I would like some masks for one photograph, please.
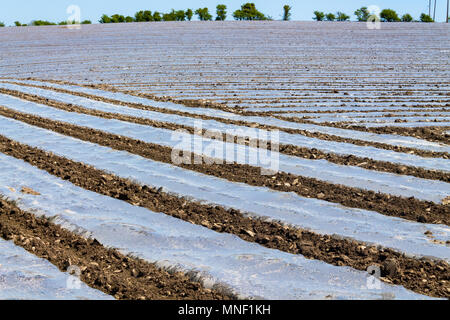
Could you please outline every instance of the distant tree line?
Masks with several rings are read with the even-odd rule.
[[[199,8],[194,11],[192,9],[182,10],[173,10],[168,13],[161,13],[157,11],[153,12],[149,10],[141,11],[137,12],[134,17],[115,14],[111,16],[104,14],[99,21],[101,23],[147,22],[158,21],[191,21],[195,14],[200,21],[212,21],[213,19],[217,21],[223,21],[227,19],[227,6],[223,4],[219,4],[216,8],[215,19],[207,7],[203,8]],[[237,10],[232,13],[232,17],[236,20],[250,21],[263,20],[273,20],[271,17],[264,14],[257,9],[254,3],[245,3]],[[291,7],[286,4],[283,8],[283,20],[290,20],[291,16]]]
[[[269,17],[266,17],[264,14],[257,10],[254,3],[247,3],[243,5],[242,4],[241,9],[234,11],[233,16],[234,19],[237,20],[253,21],[254,20],[273,20]]]
[[[18,21],[16,21],[15,20],[14,25],[18,27],[25,26],[41,26],[60,25],[66,25],[85,24],[91,24],[91,21],[89,20],[85,20],[80,22],[78,21],[64,21],[57,23],[52,22],[44,20],[34,20],[28,24],[23,24]]]
[[[314,16],[313,19],[317,21],[347,21],[351,18],[348,15],[342,12],[338,11],[336,14],[332,13],[326,13],[319,11],[315,11],[313,12]]]
[[[395,10],[389,9],[383,9],[380,13],[379,17],[381,22],[411,22],[415,21],[413,17],[408,13],[406,13],[400,17]],[[317,21],[346,21],[350,20],[350,16],[342,12],[338,11],[336,14],[332,13],[325,13],[321,11],[313,11],[314,16],[313,19]],[[367,7],[362,7],[356,10],[354,14],[357,18],[358,21],[367,21],[373,15],[369,11]],[[434,22],[432,18],[428,15],[423,12],[419,18],[421,22]]]
[[[142,22],[175,21],[191,21],[195,14],[200,21],[212,21],[214,17],[209,11],[208,7],[195,9],[177,10],[173,9],[167,13],[162,13],[157,11],[143,10],[136,12],[134,16],[127,16],[116,14],[110,16],[103,14],[99,21],[101,23],[119,23]],[[232,17],[236,20],[246,21],[267,20],[273,20],[272,17],[265,15],[256,8],[255,4],[250,2],[242,5],[241,8],[232,13]],[[389,9],[383,9],[379,15],[380,20],[384,22],[410,22],[417,21],[409,13],[405,13],[400,17],[395,10]],[[327,13],[320,11],[313,11],[314,16],[313,19],[317,21],[350,21],[350,16],[343,12],[339,11],[335,13]],[[73,22],[63,21],[58,23],[42,20],[35,20],[28,24],[32,26],[55,25],[80,24],[92,24],[88,19],[81,22],[71,21]],[[362,7],[353,12],[358,21],[368,21],[373,14],[369,12],[368,7]],[[223,21],[227,19],[227,5],[220,4],[216,6],[215,21]],[[286,4],[283,8],[282,20],[287,21],[291,19],[291,13],[292,7]],[[425,22],[435,22],[429,15],[422,13],[418,21]],[[16,20],[15,26],[27,26],[27,24],[22,24]],[[5,27],[4,23],[0,22],[0,27]]]
[[[143,10],[136,12],[134,16],[126,16],[119,14],[114,14],[110,16],[103,14],[98,22],[103,23],[120,23],[143,22],[174,21],[191,21],[195,14],[200,21],[211,21],[214,19],[217,21],[223,21],[227,19],[227,6],[224,4],[220,4],[216,6],[215,18],[212,15],[207,7],[203,8],[199,8],[194,11],[193,9],[179,10],[172,9],[170,12],[162,13],[157,11]],[[241,8],[232,13],[232,17],[236,20],[252,21],[257,20],[273,20],[271,16],[267,16],[258,10],[254,3],[249,2],[242,5]],[[65,21],[58,23],[42,20],[34,20],[29,25],[37,26],[52,25],[61,25],[72,24],[69,22]],[[291,17],[291,7],[286,4],[283,8],[283,14],[282,19],[288,21]],[[16,21],[14,26],[28,26],[17,21]],[[81,22],[81,24],[90,24],[92,21],[86,20]],[[4,24],[0,22],[0,27],[4,27]],[[73,22],[74,24],[78,24],[80,22]]]
[[[99,21],[101,23],[116,23],[139,22],[177,21],[191,21],[195,14],[200,21],[211,21],[214,19],[217,21],[224,21],[227,17],[227,6],[224,4],[220,4],[216,6],[215,19],[207,7],[203,8],[199,8],[194,11],[193,9],[181,10],[172,9],[169,13],[162,13],[157,11],[153,12],[149,10],[141,11],[135,13],[134,17],[115,14],[110,16],[103,14]],[[241,8],[233,12],[232,15],[235,20],[244,20],[248,21],[259,20],[273,20],[270,16],[265,15],[257,9],[254,3],[246,3],[241,6]],[[284,8],[283,20],[290,20],[291,12],[291,7],[286,5]]]

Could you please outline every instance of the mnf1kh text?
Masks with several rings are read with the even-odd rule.
[[[238,304],[234,305],[232,304],[226,305],[222,305],[221,308],[215,307],[189,306],[187,303],[185,306],[179,307],[178,314],[181,315],[202,315],[208,318],[213,314],[230,315],[270,315],[271,309],[270,305],[263,305],[265,304],[257,305],[252,305]]]

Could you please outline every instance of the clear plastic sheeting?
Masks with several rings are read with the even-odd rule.
[[[233,116],[234,114],[215,109],[201,108],[187,107],[176,103],[159,101],[125,94],[117,92],[112,92],[89,88],[70,85],[64,85],[30,80],[18,81],[14,81],[26,84],[43,85],[55,88],[94,95],[101,97],[120,101],[128,103],[134,103],[148,105],[157,108],[189,113],[198,115],[217,116]]]
[[[220,233],[158,213],[76,187],[70,183],[56,178],[19,160],[5,156],[0,154],[0,192],[17,202],[23,210],[32,210],[38,215],[44,215],[51,218],[53,222],[73,231],[96,239],[106,246],[117,248],[124,254],[130,254],[169,269],[193,272],[195,278],[199,280],[208,288],[217,285],[226,286],[242,298],[287,299],[427,299],[429,298],[409,291],[402,287],[380,283],[380,289],[373,289],[368,282],[367,273],[346,267],[336,267],[317,260],[309,260],[300,255],[289,254],[244,241],[237,237],[226,233]],[[41,194],[36,196],[14,192],[11,188],[18,190],[25,185]]]
[[[160,102],[130,95],[70,85],[62,85],[28,80],[21,83],[45,85],[50,87],[85,93],[129,103],[137,103],[165,109],[212,116],[239,121],[250,122],[277,126],[281,128],[286,128],[297,129],[334,135],[346,138],[355,139],[371,142],[376,142],[439,152],[450,152],[450,146],[442,145],[438,143],[415,138],[398,135],[369,133],[352,130],[327,127],[315,125],[305,125],[277,119],[264,117],[247,117],[238,115],[231,113],[213,109],[201,108],[192,108],[177,104],[165,102]],[[179,117],[175,115],[161,115],[155,112],[151,113],[143,111],[139,112],[135,111],[131,108],[109,104],[78,97],[72,95],[54,92],[37,88],[20,86],[12,84],[0,83],[0,87],[37,95],[67,103],[73,103],[88,108],[134,116],[146,116],[154,120],[172,122],[174,123],[192,125],[193,119],[186,117]],[[298,141],[296,145],[302,141],[305,137],[300,135],[289,135],[291,141],[297,137]],[[210,129],[214,129],[221,126],[219,122],[215,121],[211,125]],[[282,114],[279,116],[294,116],[290,114]],[[203,113],[196,112],[201,109]],[[169,107],[163,107],[168,104]]]
[[[179,133],[176,139],[172,136],[173,132],[163,129],[140,126],[134,130],[122,131],[131,136],[145,141],[167,146],[173,149],[189,152],[196,151],[196,153],[208,156],[212,155],[223,162],[245,164],[260,167],[263,174],[278,171],[314,178],[336,184],[341,184],[352,187],[405,197],[414,197],[418,199],[439,203],[450,194],[450,184],[440,181],[423,179],[410,176],[399,175],[369,170],[353,166],[338,165],[324,160],[312,160],[289,156],[275,152],[253,148],[242,145],[206,139],[186,133]],[[58,145],[60,138],[53,132],[30,126],[12,119],[0,116],[0,134],[21,142],[43,148],[53,148],[51,141]],[[219,151],[215,152],[209,152],[210,148]],[[272,171],[264,172],[263,169]]]
[[[287,24],[282,21],[271,21],[256,24],[244,21],[227,26],[227,33],[221,21],[204,24],[199,23],[183,24],[154,24],[149,28],[147,24],[97,24],[83,27],[82,31],[69,36],[64,28],[46,28],[45,33],[30,28],[2,30],[2,41],[6,44],[0,54],[2,65],[0,76],[16,78],[31,77],[70,81],[76,83],[109,85],[118,89],[145,92],[158,96],[172,96],[176,98],[198,98],[224,102],[231,106],[260,105],[303,105],[307,107],[317,105],[348,107],[355,106],[384,106],[449,105],[448,26],[444,24],[393,24],[375,33],[359,23],[323,23],[293,21]],[[140,50],[123,50],[131,44],[165,44],[161,45],[137,45]],[[386,39],[396,41],[388,44]]]
[[[341,112],[317,113],[310,112],[306,113],[283,113],[277,114],[278,116],[282,115],[284,116],[289,115],[295,118],[313,118],[314,121],[325,119],[329,119],[333,121],[359,121],[359,119],[365,118],[373,120],[389,120],[395,117],[403,117],[407,120],[415,116],[426,116],[433,117],[434,115],[441,116],[450,116],[450,112],[443,111],[443,109],[439,109],[429,110],[418,109],[417,111],[399,112],[395,110],[388,112],[342,112],[343,110]]]
[[[169,137],[173,137],[179,136],[179,133],[169,130],[112,119],[109,119],[71,112],[69,112],[35,103],[26,101],[6,95],[0,94],[0,104],[14,110],[76,125],[87,127],[152,143],[174,144]],[[450,171],[450,161],[442,158],[426,158],[411,154],[395,152],[390,150],[379,149],[372,147],[359,146],[354,144],[329,141],[298,135],[294,135],[283,132],[279,132],[279,142],[282,144],[290,144],[310,148],[315,148],[327,152],[345,155],[353,155],[364,158],[369,157],[375,160],[383,161],[387,161],[404,165],[420,167],[431,170]],[[248,127],[245,132],[250,137],[261,137],[271,140],[271,133],[264,131],[259,131]],[[207,143],[210,140],[205,138],[202,140]],[[165,135],[164,139],[160,138]]]
[[[82,92],[107,98],[133,103],[140,103],[168,109],[172,107],[174,111],[182,105],[169,102],[161,102],[151,99],[133,96],[118,92],[114,92],[97,89],[64,84],[48,83],[43,81],[29,80],[13,80],[19,82],[26,84],[42,85],[43,83],[51,87],[79,92]],[[355,107],[355,101],[343,102],[343,96],[336,99],[327,101],[327,102],[320,101],[312,102],[300,102],[296,99],[282,103],[275,103],[271,102],[269,106],[278,106],[282,107],[287,105],[294,110],[303,106],[309,108],[318,106],[324,108],[332,107],[340,103],[340,109],[345,109]],[[410,97],[403,99],[397,98],[397,104],[401,103],[402,106],[409,106],[411,107],[422,106],[426,107],[435,105],[439,106],[443,104],[430,101],[426,99],[422,101],[416,98],[412,102]],[[257,102],[257,97],[253,97],[251,103],[240,102],[239,106],[246,106],[248,111],[258,111],[258,109],[263,109],[260,111],[271,109],[275,112],[278,108],[263,107],[266,105]],[[371,101],[369,102],[361,102],[357,103],[356,107],[371,108],[375,105],[378,106],[393,107],[393,101]],[[201,99],[201,96],[187,96],[188,99]],[[216,92],[213,100],[219,100]],[[222,102],[233,105],[229,101],[223,100]],[[273,99],[274,92],[271,92],[270,96]],[[177,92],[176,96],[182,96]],[[247,89],[246,93],[252,92]],[[168,88],[166,92],[171,93]],[[258,94],[262,93],[259,89]],[[132,99],[137,97],[139,100]],[[259,108],[254,106],[262,106]],[[243,100],[242,97],[238,100]],[[208,109],[212,111],[215,109]],[[294,107],[289,106],[294,105]]]
[[[289,106],[269,107],[249,107],[244,110],[254,112],[279,112],[281,111],[288,112],[319,111],[337,111],[335,112],[344,111],[373,111],[377,112],[390,111],[394,112],[411,110],[416,108],[412,106],[407,107],[403,106],[376,106],[375,104],[367,106],[351,105],[338,107],[329,105],[330,106],[316,106],[294,107]],[[434,112],[435,110],[439,110],[442,108],[427,108],[427,105],[416,109],[423,110],[427,109],[427,111]]]
[[[361,125],[367,127],[387,127],[385,126],[392,127],[413,127],[411,128],[420,127],[450,127],[450,122],[446,121],[442,122],[424,121],[425,122],[420,122],[392,123],[387,124],[385,123],[358,123],[358,125]]]
[[[213,100],[227,105],[231,107],[241,107],[249,111],[264,112],[264,109],[273,109],[275,111],[286,108],[293,109],[290,111],[301,111],[306,109],[310,110],[314,110],[314,108],[320,108],[324,110],[328,109],[329,107],[336,108],[343,110],[370,110],[374,108],[381,108],[377,110],[393,108],[400,106],[406,109],[421,108],[441,108],[444,106],[449,106],[449,104],[439,102],[402,100],[398,101],[380,101],[360,102],[350,101],[344,102],[342,98],[334,99],[321,99],[321,96],[317,99],[304,102],[298,102],[299,98],[301,101],[305,98],[301,96],[296,99],[276,103],[271,101],[264,102],[256,100],[252,100],[249,102],[234,103],[226,97],[222,99]],[[201,99],[201,97],[197,97],[197,99]],[[128,88],[121,88],[123,90]]]
[[[449,240],[450,228],[444,225],[424,224],[382,215],[376,212],[346,207],[321,200],[302,197],[294,193],[280,192],[263,187],[256,187],[241,183],[237,183],[173,166],[169,164],[157,162],[125,152],[115,150],[61,135],[41,129],[29,132],[29,126],[14,120],[17,124],[12,135],[3,129],[8,125],[4,121],[0,126],[1,134],[16,137],[16,141],[25,143],[53,153],[135,181],[140,184],[160,188],[169,193],[206,203],[236,209],[251,215],[278,221],[322,234],[335,234],[368,243],[374,243],[416,256],[432,256],[449,261],[450,253],[444,242]],[[433,242],[424,234],[427,230],[433,233],[434,239],[442,242]],[[23,176],[18,168],[11,171],[5,170],[5,175],[12,171],[18,178]]]
[[[395,145],[439,152],[450,152],[450,146],[415,138],[389,134],[379,134],[367,132],[318,125],[292,122],[268,117],[246,117],[250,120],[251,118],[255,122],[285,128],[303,130],[325,134],[333,135],[344,138],[362,140],[362,141],[384,143],[384,144]],[[407,124],[405,123],[395,123],[391,125]],[[428,125],[434,125],[431,121]],[[284,116],[289,117],[284,114],[279,116]],[[331,143],[328,140],[327,143]]]
[[[370,117],[352,118],[332,117],[326,117],[312,118],[308,120],[318,123],[323,123],[328,122],[333,123],[348,122],[352,122],[356,124],[361,123],[377,123],[384,124],[387,126],[393,123],[401,123],[432,122],[440,122],[444,121],[448,122],[450,119],[450,117],[433,116],[431,115],[429,116],[420,116],[398,117],[384,117],[380,118]],[[405,122],[398,122],[400,121],[407,121]]]
[[[6,241],[0,238],[0,300],[87,300],[85,299],[105,300],[114,299],[98,290],[93,289],[81,282],[71,280],[69,274],[60,272],[58,268],[46,260],[37,257],[31,254],[22,248],[17,246],[11,241]]]

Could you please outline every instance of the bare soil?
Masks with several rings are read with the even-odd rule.
[[[200,156],[205,161],[201,164],[194,164],[193,158],[196,155],[192,155],[192,164],[183,164],[177,165],[183,168],[229,180],[235,182],[242,182],[250,185],[267,187],[278,191],[293,192],[305,197],[311,197],[341,204],[348,207],[358,208],[376,211],[384,215],[400,217],[406,219],[426,223],[446,224],[450,226],[450,206],[411,198],[406,198],[329,183],[316,179],[293,175],[288,173],[280,172],[272,176],[261,175],[261,168],[238,164],[206,164],[208,159]],[[76,138],[119,150],[123,150],[153,160],[172,164],[171,156],[172,152],[170,148],[96,130],[16,112],[0,107],[0,115],[7,116],[26,123]],[[14,150],[7,150],[3,152],[10,152]]]
[[[191,281],[189,277],[181,272],[169,273],[146,261],[121,254],[118,250],[105,247],[95,239],[86,239],[54,224],[48,219],[44,217],[37,217],[33,214],[19,209],[14,203],[0,198],[0,237],[6,240],[12,240],[17,245],[38,257],[46,259],[59,268],[61,272],[66,272],[69,266],[74,265],[78,266],[82,271],[80,279],[88,285],[118,299],[131,300],[176,300],[210,300],[214,299],[227,300],[233,298],[226,290],[206,289],[199,283]]]
[[[445,261],[434,261],[427,258],[418,259],[406,256],[390,249],[386,249],[339,237],[327,235],[320,235],[309,231],[251,217],[237,210],[197,203],[166,193],[161,190],[138,184],[83,164],[0,137],[0,152],[13,156],[85,189],[155,211],[164,213],[191,223],[201,225],[212,230],[234,234],[247,241],[258,243],[266,247],[296,254],[301,254],[308,258],[320,260],[338,266],[348,266],[360,270],[365,270],[370,266],[375,264],[382,267],[382,281],[402,285],[416,292],[438,297],[450,297],[449,283],[450,279],[450,266]],[[0,214],[1,219],[6,217]]]
[[[175,114],[205,120],[213,120],[229,124],[232,124],[242,126],[249,126],[262,129],[283,131],[288,133],[299,134],[328,141],[343,142],[349,143],[361,146],[371,146],[382,149],[415,154],[425,157],[442,157],[448,159],[450,158],[450,154],[443,152],[437,152],[422,150],[414,148],[404,147],[375,142],[371,142],[355,139],[345,138],[333,135],[315,132],[311,132],[304,130],[284,128],[279,127],[241,121],[225,119],[224,118],[201,115],[197,115],[178,111],[163,109],[135,103],[126,103],[116,100],[99,97],[88,94],[66,90],[58,89],[43,85],[39,85],[26,84],[26,86],[51,90],[91,99],[139,109],[153,111],[170,114]],[[316,124],[314,122],[291,117],[292,118],[277,117],[282,120],[300,123]],[[196,105],[192,100],[190,105],[187,106],[196,107],[198,105],[205,105],[203,101],[198,101]],[[255,114],[251,113],[241,112],[241,115],[245,115],[249,116]],[[0,92],[8,92],[1,88]],[[237,113],[233,110],[227,110],[231,112]],[[19,83],[11,82],[16,84],[23,85]],[[96,86],[87,86],[91,88]]]
[[[388,162],[353,156],[343,156],[331,153],[327,153],[313,148],[313,149],[291,145],[285,145],[279,145],[279,152],[287,155],[310,159],[324,159],[336,164],[358,166],[366,169],[384,172],[414,176],[420,178],[450,182],[450,174],[440,171],[431,170],[410,166],[395,164]],[[199,132],[188,126],[169,123],[110,113],[98,111],[67,104],[33,95],[26,94],[16,91],[0,89],[0,93],[5,93],[26,100],[47,105],[52,107],[71,112],[76,112],[110,119],[114,119],[161,128],[172,130],[182,129],[194,134],[199,134]],[[249,140],[242,141],[236,137],[232,137],[235,143],[241,143],[248,144]],[[231,141],[224,134],[223,141]],[[271,149],[270,142],[267,149]],[[4,110],[10,110],[1,106]],[[260,146],[265,144],[258,143]],[[204,129],[201,133],[204,134]]]

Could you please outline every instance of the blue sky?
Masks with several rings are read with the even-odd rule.
[[[97,22],[103,13],[110,14],[118,13],[133,16],[135,12],[144,9],[163,12],[168,11],[173,8],[178,9],[206,7],[215,12],[215,6],[220,3],[227,4],[229,14],[227,19],[232,19],[231,12],[239,8],[241,4],[248,1],[254,2],[259,10],[275,19],[280,19],[283,5],[288,4],[293,7],[292,14],[292,20],[311,20],[314,10],[329,12],[335,12],[339,10],[351,15],[354,21],[353,11],[362,6],[376,5],[382,8],[391,8],[402,14],[408,12],[416,18],[423,12],[428,13],[428,0],[352,0],[339,1],[335,0],[317,0],[313,1],[305,0],[206,0],[167,0],[163,1],[141,0],[36,0],[21,0],[7,1],[0,1],[0,20],[10,26],[17,20],[23,23],[27,23],[34,19],[57,21],[62,21],[68,18],[66,11],[67,7],[72,4],[78,5],[81,9],[81,18]],[[446,10],[446,0],[437,0],[437,6],[436,21],[444,21]]]

